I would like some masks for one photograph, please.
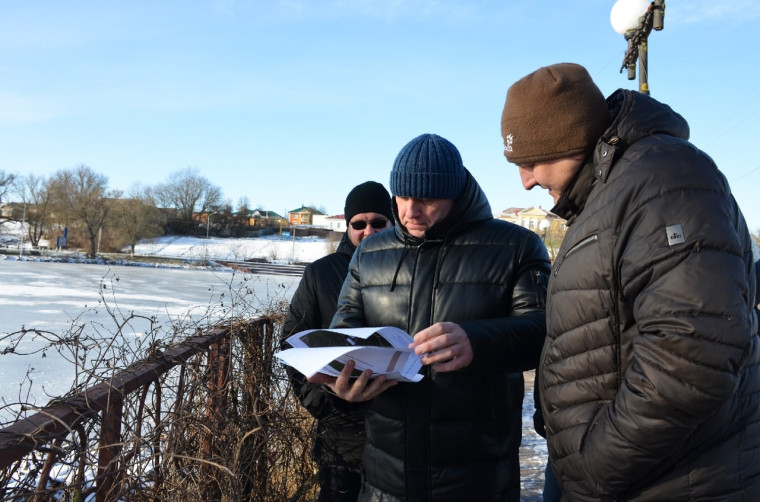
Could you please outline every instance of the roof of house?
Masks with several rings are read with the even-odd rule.
[[[254,210],[249,210],[248,212],[249,216],[258,216],[266,218],[278,218],[285,219],[276,212],[263,209],[256,209]]]
[[[511,207],[502,211],[502,214],[507,214],[511,213],[516,214],[524,210],[524,208],[516,207]]]
[[[530,213],[537,214],[535,213],[544,214],[546,219],[563,219],[558,216],[544,209],[540,206],[532,206],[527,208],[513,207],[508,208],[504,210],[499,214],[506,215],[516,217],[522,214],[526,214]]]
[[[287,212],[290,214],[291,213],[300,213],[307,212],[312,214],[313,215],[323,215],[325,214],[312,207],[304,206],[302,206],[298,208]]]

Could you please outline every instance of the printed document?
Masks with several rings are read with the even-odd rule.
[[[337,377],[349,359],[356,362],[352,377],[357,377],[366,369],[372,370],[372,377],[383,375],[390,379],[408,382],[418,382],[424,377],[418,373],[422,365],[419,357],[408,346],[413,340],[409,334],[398,328],[386,326],[382,327],[331,329],[315,329],[302,331],[290,336],[286,341],[293,347],[275,354],[281,361],[299,371],[309,378],[318,372]]]

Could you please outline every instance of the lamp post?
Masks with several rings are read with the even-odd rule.
[[[206,239],[209,239],[209,231],[211,223],[211,216],[218,213],[215,211],[213,212],[212,212],[207,215],[207,223],[206,227],[207,227]]]
[[[292,246],[291,263],[295,263],[295,254],[296,234],[296,228],[295,223],[292,227]]]
[[[546,242],[547,230],[551,227],[551,223],[548,219],[544,219],[539,222],[538,228],[542,231],[542,241],[544,245],[549,253],[551,261],[554,262],[554,249],[549,247]]]
[[[629,81],[636,78],[636,60],[639,60],[639,92],[649,95],[648,74],[648,37],[652,30],[659,31],[663,29],[665,4],[664,0],[619,0],[613,5],[610,15],[610,20],[614,30],[625,37],[628,45],[620,71],[627,67]]]
[[[208,250],[209,231],[211,223],[211,216],[218,213],[215,211],[208,214],[207,217],[206,227],[207,227],[206,237],[206,241],[204,246],[205,250],[205,261],[208,262],[209,255]]]
[[[26,202],[23,207],[22,223],[21,226],[20,240],[19,255],[23,256],[24,237],[25,227],[25,226],[26,204]]]
[[[546,241],[546,234],[551,225],[550,221],[547,219],[545,219],[540,222],[538,226],[541,231],[542,231],[542,240],[545,245]]]

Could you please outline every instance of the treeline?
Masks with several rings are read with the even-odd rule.
[[[97,252],[118,252],[128,246],[133,250],[138,241],[168,233],[186,235],[206,234],[210,231],[224,229],[228,235],[241,235],[250,228],[248,200],[243,197],[233,209],[231,202],[224,200],[222,190],[200,174],[197,169],[188,167],[171,173],[166,181],[155,186],[133,185],[126,193],[108,188],[108,178],[84,164],[73,168],[59,170],[49,177],[8,173],[0,170],[0,201],[4,206],[3,221],[24,221],[26,231],[25,238],[36,248],[42,240],[48,240],[51,247],[59,245],[89,249],[89,255],[94,257]],[[15,201],[9,206],[8,199]]]

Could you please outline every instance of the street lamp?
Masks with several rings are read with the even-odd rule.
[[[543,219],[545,220],[540,221],[538,226],[539,228],[542,232],[542,240],[545,245],[546,238],[546,234],[551,225],[550,221],[547,219]]]
[[[24,236],[25,226],[26,204],[26,202],[23,207],[22,223],[21,226],[20,240],[19,255],[23,257]]]
[[[649,95],[648,76],[648,37],[652,30],[658,31],[663,29],[665,4],[664,0],[619,0],[613,5],[610,15],[610,20],[614,30],[626,38],[628,45],[620,71],[627,67],[629,80],[635,79],[636,73],[636,60],[639,59],[639,92]]]
[[[210,213],[207,216],[207,233],[206,238],[209,239],[209,230],[211,223],[211,216],[218,213],[215,211]]]

